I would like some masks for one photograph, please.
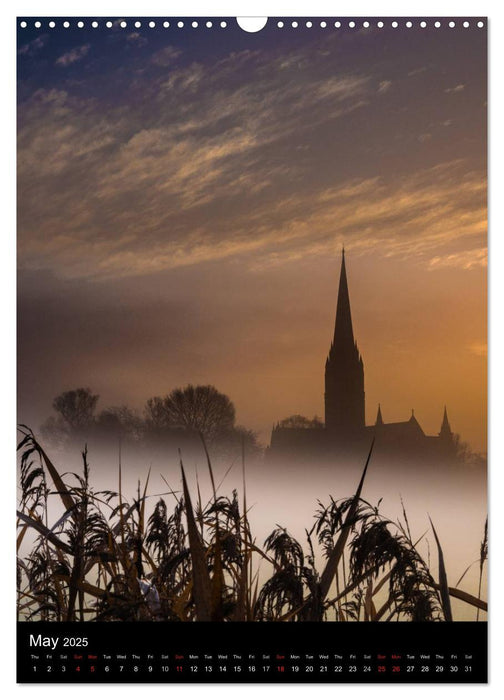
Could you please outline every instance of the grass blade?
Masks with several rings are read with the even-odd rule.
[[[443,554],[439,539],[431,519],[429,518],[436,542],[438,551],[439,573],[439,583],[441,596],[441,600],[445,621],[449,622],[453,621],[451,608],[450,597]]]
[[[488,610],[488,606],[487,602],[468,593],[459,589],[451,587],[448,587],[448,591],[449,595],[477,608],[478,610],[482,610],[486,612]],[[441,590],[441,584],[434,584],[434,586],[437,590]]]
[[[484,537],[480,549],[480,561],[479,559],[480,566],[479,575],[478,594],[478,598],[481,598],[481,593],[483,570],[484,563],[488,556],[488,517],[485,522],[484,533]],[[479,610],[478,608],[476,620],[479,620]]]
[[[182,476],[184,500],[184,508],[187,520],[189,543],[191,555],[192,565],[193,594],[196,607],[196,613],[198,621],[210,621],[212,618],[211,583],[208,571],[204,548],[196,524],[190,496],[183,467],[182,460],[180,460],[180,465]]]
[[[31,518],[17,510],[17,517],[28,525],[36,530],[47,540],[55,546],[68,554],[73,553],[70,547],[56,536],[53,532],[39,521]]]
[[[374,438],[371,446],[359,484],[341,530],[341,532],[323,571],[320,582],[320,593],[322,601],[326,598],[335,575],[353,524],[364,482],[374,445]]]

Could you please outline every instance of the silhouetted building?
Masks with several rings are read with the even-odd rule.
[[[359,352],[353,333],[344,251],[343,250],[334,335],[325,366],[325,425],[328,432],[338,440],[346,439],[360,434],[365,426],[365,410],[364,369],[362,357]]]
[[[315,456],[331,458],[340,455],[354,454],[360,456],[366,453],[374,436],[375,440],[375,454],[388,459],[399,458],[403,461],[453,460],[456,455],[456,445],[445,408],[439,435],[431,436],[425,434],[412,411],[411,417],[406,422],[384,423],[380,404],[375,423],[369,426],[365,425],[364,365],[353,332],[344,250],[343,250],[333,338],[325,365],[325,424],[309,422],[295,427],[278,424],[273,428],[268,458],[272,459],[284,457],[297,458],[307,461]]]

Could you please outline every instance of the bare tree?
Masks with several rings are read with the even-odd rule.
[[[55,398],[53,402],[53,408],[63,419],[71,429],[77,430],[88,426],[94,421],[94,412],[100,395],[94,395],[89,388],[79,388],[74,390],[66,391]]]
[[[97,434],[103,436],[107,436],[111,435],[124,437],[137,441],[143,436],[144,428],[143,422],[141,418],[135,411],[124,405],[120,406],[115,406],[107,408],[100,412],[96,419],[96,424]]]
[[[219,392],[214,386],[208,385],[204,386],[200,385],[194,386],[190,384],[185,387],[175,389],[168,395],[164,397],[154,397],[148,400],[145,411],[147,424],[150,428],[157,432],[172,428],[182,428],[200,431],[208,442],[212,442],[220,435],[234,429],[235,415],[235,408],[229,397]]]
[[[43,436],[54,444],[63,445],[69,440],[76,438],[81,439],[83,433],[93,428],[95,421],[94,413],[99,397],[91,392],[90,388],[80,388],[63,392],[56,397],[53,402],[53,408],[57,415],[49,417],[40,428]]]

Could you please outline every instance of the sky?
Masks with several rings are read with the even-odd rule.
[[[323,416],[323,369],[333,329],[341,252],[344,243],[355,335],[364,359],[367,423],[373,422],[379,401],[385,422],[408,419],[412,408],[427,434],[438,433],[445,403],[453,430],[480,452],[486,448],[486,30],[455,28],[276,28],[271,20],[259,34],[246,34],[230,19],[226,28],[148,27],[61,29],[18,29],[18,419],[36,428],[51,412],[52,398],[65,389],[88,386],[101,396],[99,407],[126,404],[141,411],[147,399],[188,383],[213,384],[235,402],[238,422],[257,431],[266,445],[272,424],[293,413]]]

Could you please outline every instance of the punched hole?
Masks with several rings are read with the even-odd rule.
[[[236,20],[240,28],[244,31],[251,33],[255,33],[260,31],[266,26],[268,19],[267,17],[237,17]]]

